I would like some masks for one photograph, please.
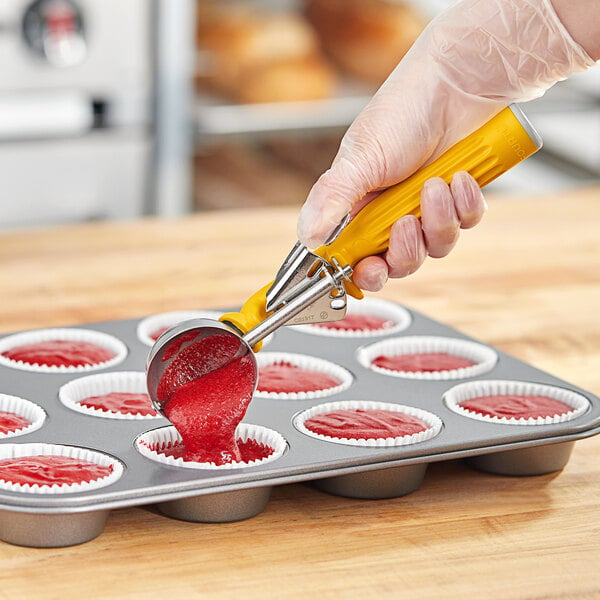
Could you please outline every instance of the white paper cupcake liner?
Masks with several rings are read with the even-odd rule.
[[[30,331],[14,334],[0,339],[0,365],[30,371],[48,373],[73,373],[104,369],[118,364],[124,360],[127,355],[127,348],[123,342],[114,336],[93,330],[74,328],[56,328]],[[17,346],[49,341],[53,340],[60,340],[86,342],[95,344],[113,352],[115,356],[109,360],[92,365],[70,366],[61,365],[57,366],[39,365],[12,360],[1,354]]]
[[[170,328],[184,321],[193,319],[202,318],[217,320],[222,314],[217,311],[189,310],[187,311],[176,311],[157,314],[149,316],[140,321],[137,327],[137,336],[140,341],[149,346],[153,346],[155,341],[151,336],[157,331],[164,328]]]
[[[367,447],[392,447],[413,444],[425,441],[438,435],[442,427],[442,421],[437,415],[415,407],[375,401],[357,401],[341,401],[325,403],[314,406],[296,415],[293,419],[293,425],[301,432],[311,437],[340,444]],[[421,419],[429,428],[417,433],[398,437],[359,439],[334,437],[316,433],[307,428],[304,424],[307,420],[317,415],[339,410],[357,410],[355,409],[370,410],[385,410],[403,413]]]
[[[152,448],[169,448],[182,442],[181,437],[173,425],[149,431],[142,434],[135,440],[135,447],[142,455],[160,463],[172,466],[199,469],[211,469],[224,470],[251,467],[274,461],[282,456],[287,448],[287,443],[284,437],[276,431],[257,425],[240,423],[236,430],[236,439],[240,441],[246,441],[250,439],[273,448],[273,453],[266,458],[245,462],[234,462],[220,465],[210,462],[204,462],[186,461],[182,458],[176,458],[159,453]]]
[[[347,330],[331,329],[315,324],[306,324],[294,326],[299,331],[315,335],[340,338],[356,338],[394,335],[408,328],[412,321],[412,316],[408,310],[392,302],[377,298],[369,297],[358,300],[352,297],[348,297],[347,314],[372,315],[391,321],[395,324],[389,328],[372,330]]]
[[[133,393],[138,394],[147,393],[146,374],[143,372],[124,371],[120,372],[100,373],[82,377],[70,381],[59,389],[59,399],[67,408],[80,413],[96,417],[129,420],[144,420],[161,418],[161,415],[146,415],[115,412],[85,406],[79,403],[87,398],[113,393]]]
[[[28,400],[18,397],[5,394],[0,394],[0,411],[12,413],[16,414],[30,421],[30,424],[20,429],[4,433],[0,433],[0,439],[4,439],[12,437],[19,436],[35,431],[41,428],[46,418],[46,413],[40,406]]]
[[[348,370],[332,362],[316,357],[300,354],[281,352],[261,352],[256,355],[259,371],[259,384],[260,382],[260,367],[285,362],[302,369],[324,373],[336,378],[340,383],[333,387],[321,390],[292,392],[271,392],[255,390],[254,397],[289,400],[319,399],[343,392],[351,386],[353,381],[353,376]]]
[[[153,346],[156,341],[152,338],[152,334],[165,327],[170,328],[175,326],[185,321],[201,318],[218,321],[222,314],[220,311],[197,310],[195,311],[176,311],[158,314],[147,317],[138,323],[137,330],[137,337],[143,343],[149,346]],[[272,339],[274,334],[270,334],[262,340],[264,348]]]
[[[577,418],[588,410],[590,403],[586,397],[578,393],[559,387],[522,381],[502,380],[478,380],[457,385],[445,392],[444,401],[450,410],[465,417],[481,421],[505,424],[530,425],[545,425],[562,423]],[[476,397],[504,394],[546,396],[562,402],[573,408],[571,411],[563,414],[545,417],[511,418],[484,415],[461,407],[461,403]]]
[[[106,454],[80,447],[45,443],[31,443],[27,444],[8,444],[0,445],[0,460],[31,456],[63,456],[95,463],[104,466],[112,465],[113,469],[108,476],[93,481],[70,484],[69,483],[48,485],[35,485],[13,483],[0,479],[0,490],[5,490],[16,492],[38,494],[58,494],[84,492],[92,491],[109,485],[115,482],[122,476],[124,469],[123,464],[118,460]]]
[[[497,354],[492,348],[475,342],[454,338],[430,336],[408,336],[388,339],[359,348],[356,355],[359,362],[362,366],[382,374],[403,378],[427,380],[445,380],[475,377],[491,370],[497,362]],[[371,363],[375,358],[383,355],[390,356],[421,353],[445,353],[472,360],[477,364],[457,369],[425,372],[399,371],[382,368]]]

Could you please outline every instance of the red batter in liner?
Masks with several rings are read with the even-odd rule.
[[[373,315],[363,314],[348,314],[341,320],[333,322],[315,324],[319,327],[332,330],[351,331],[377,331],[390,329],[396,325],[393,321]]]
[[[414,372],[430,372],[452,370],[473,366],[477,363],[469,359],[462,357],[441,352],[433,353],[413,353],[387,356],[383,355],[377,357],[372,361],[372,365],[382,368],[395,371]]]
[[[94,481],[108,476],[113,470],[112,465],[99,465],[89,461],[62,456],[34,455],[0,460],[0,479],[10,483],[35,485],[72,484]]]
[[[161,335],[171,327],[169,326],[165,326],[156,330],[149,334],[150,339],[156,341],[160,336]]]
[[[5,434],[20,430],[31,425],[31,421],[26,418],[14,413],[5,411],[0,411],[0,433]]]
[[[317,434],[332,437],[351,439],[369,439],[392,438],[415,434],[428,429],[428,425],[419,418],[400,412],[381,409],[343,409],[315,415],[304,422],[304,427]]]
[[[158,385],[157,398],[163,405],[166,416],[173,424],[181,436],[185,450],[183,458],[187,461],[210,462],[220,465],[244,460],[235,437],[236,428],[243,418],[253,394],[255,377],[255,369],[252,357],[247,354],[237,356],[244,348],[241,341],[229,335],[215,335],[197,341],[185,347],[180,344],[172,361],[165,371]]]
[[[148,394],[144,393],[111,392],[107,394],[89,397],[84,399],[79,402],[82,406],[103,410],[109,412],[145,416],[158,414],[153,408]]]
[[[329,389],[340,385],[341,381],[337,378],[326,373],[302,368],[287,362],[282,361],[268,365],[261,366],[259,370],[259,377],[257,390],[263,392],[292,393],[317,391]]]
[[[573,411],[572,407],[560,401],[550,397],[537,395],[500,394],[502,395],[490,395],[473,398],[460,403],[462,408],[490,417],[521,418],[551,417],[564,414]]]
[[[116,356],[111,350],[90,342],[70,340],[48,340],[13,347],[3,352],[2,355],[12,360],[34,365],[55,366],[77,366],[96,365],[110,360]]]
[[[261,460],[267,458],[274,452],[273,448],[269,446],[252,439],[244,441],[237,441],[237,446],[240,453],[241,461],[247,463],[256,460]],[[154,452],[175,458],[185,458],[185,449],[182,443],[168,448],[164,448],[160,449],[156,447],[151,448]]]

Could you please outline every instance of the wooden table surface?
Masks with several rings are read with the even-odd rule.
[[[600,598],[600,437],[578,441],[567,466],[561,473],[520,479],[473,472],[457,461],[431,464],[420,490],[403,498],[373,501],[336,498],[303,485],[277,486],[265,512],[247,521],[225,524],[193,524],[169,519],[143,507],[111,511],[104,534],[84,545],[54,549],[31,549],[0,543],[0,599],[43,598],[195,599],[200,598],[404,598],[569,599]],[[203,214],[181,220],[86,225],[0,234],[0,332],[138,317],[164,311],[237,305],[272,276],[294,240],[296,209],[256,210]],[[478,228],[462,233],[458,248],[444,260],[431,260],[411,278],[390,282],[379,297],[394,299],[599,395],[600,389],[600,187],[536,198],[491,197],[489,214]]]

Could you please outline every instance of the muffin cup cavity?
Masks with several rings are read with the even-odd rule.
[[[578,417],[586,412],[590,406],[589,400],[581,394],[560,387],[523,381],[503,380],[480,380],[456,385],[444,394],[444,401],[450,410],[465,417],[481,421],[505,424],[528,425],[544,425],[564,423]],[[528,396],[546,396],[562,402],[573,409],[565,413],[549,416],[513,418],[490,416],[475,412],[462,407],[461,403],[473,398],[494,395],[507,395],[505,394]]]
[[[329,375],[337,379],[339,384],[329,388],[312,391],[284,392],[274,392],[255,390],[255,397],[289,400],[319,399],[340,393],[346,390],[352,385],[353,377],[348,370],[336,364],[326,360],[308,355],[282,352],[263,352],[256,355],[259,368],[259,386],[260,384],[260,367],[281,363],[288,363],[299,368]]]
[[[479,343],[455,338],[431,336],[409,336],[387,339],[359,348],[356,355],[358,362],[364,367],[379,373],[400,378],[430,380],[448,380],[474,377],[490,371],[496,365],[498,357],[496,352],[491,348]],[[476,364],[471,366],[448,370],[424,371],[398,371],[384,368],[374,365],[373,361],[379,356],[392,356],[425,353],[444,353],[471,360]]]
[[[296,415],[293,419],[293,425],[301,432],[311,437],[340,444],[368,447],[388,447],[408,445],[426,441],[438,435],[442,428],[442,421],[438,416],[430,412],[410,406],[382,402],[357,400],[355,401],[344,401],[325,403],[314,406]],[[415,417],[423,421],[428,427],[424,430],[414,434],[395,437],[360,439],[335,437],[319,434],[312,431],[305,426],[305,422],[314,416],[340,410],[349,410],[347,409],[378,410],[384,410],[402,413]]]
[[[76,373],[104,369],[117,365],[127,357],[127,348],[121,340],[109,334],[93,330],[74,328],[55,328],[24,332],[11,335],[0,340],[0,365],[23,370],[44,373]],[[114,356],[108,360],[90,365],[42,365],[13,360],[1,354],[22,345],[41,343],[54,340],[81,342],[86,342],[97,345],[112,352]]]
[[[103,466],[112,466],[111,474],[99,479],[78,483],[67,483],[47,485],[13,483],[5,480],[0,479],[0,490],[15,492],[37,494],[60,494],[92,491],[110,485],[118,480],[124,472],[123,464],[118,460],[104,453],[80,447],[56,444],[38,443],[30,443],[26,444],[8,444],[0,445],[0,460],[33,456],[61,456],[91,462]]]
[[[120,372],[100,373],[78,378],[70,381],[62,386],[59,391],[59,400],[68,408],[77,412],[95,417],[131,420],[142,420],[161,418],[161,414],[135,414],[123,412],[115,412],[82,405],[81,401],[91,397],[114,393],[131,393],[138,394],[147,393],[146,376],[144,372],[124,371]]]
[[[18,429],[4,433],[0,432],[0,440],[3,439],[19,436],[33,432],[41,428],[45,422],[46,416],[46,412],[38,405],[28,400],[15,396],[4,394],[0,394],[0,412],[4,412],[13,413],[28,420],[30,424]]]
[[[361,330],[357,329],[353,330],[332,329],[316,324],[306,324],[295,326],[300,331],[316,335],[340,338],[355,338],[394,335],[408,328],[412,322],[412,317],[409,311],[399,305],[383,299],[368,297],[358,300],[352,297],[348,297],[348,315],[370,315],[382,318],[393,323],[390,327],[375,329]]]
[[[273,449],[272,453],[265,458],[248,462],[234,462],[221,465],[206,462],[186,461],[182,458],[177,458],[161,454],[159,450],[168,449],[181,444],[182,440],[175,427],[169,426],[149,431],[138,436],[135,442],[136,449],[144,456],[160,463],[171,466],[198,469],[214,469],[223,470],[252,467],[276,460],[282,456],[287,448],[287,443],[281,434],[271,429],[259,425],[240,423],[237,428],[236,435],[237,441],[244,442],[250,439]]]

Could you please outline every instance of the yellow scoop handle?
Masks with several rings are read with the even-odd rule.
[[[433,162],[399,183],[385,190],[361,210],[349,223],[331,244],[319,248],[314,252],[330,262],[335,259],[342,266],[349,265],[353,267],[365,257],[385,252],[388,247],[391,227],[401,217],[408,214],[420,216],[420,195],[425,181],[432,177],[440,177],[449,183],[456,171],[468,171],[482,188],[487,184],[541,148],[541,139],[518,107],[512,105],[503,110],[477,130],[453,146]],[[266,319],[266,292],[270,288],[269,284],[252,296],[243,306],[240,313],[230,313],[222,316],[220,320],[229,322],[245,333]],[[347,292],[358,299],[363,297],[361,290],[351,282],[344,282]]]

